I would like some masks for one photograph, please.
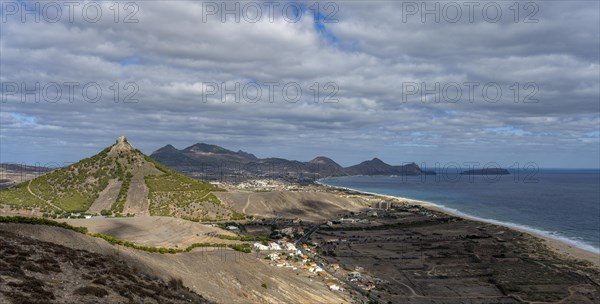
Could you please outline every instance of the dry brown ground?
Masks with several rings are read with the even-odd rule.
[[[185,248],[194,243],[210,242],[211,243],[230,243],[231,241],[220,239],[215,236],[219,234],[226,235],[236,235],[228,231],[208,225],[176,218],[155,216],[145,216],[143,217],[109,218],[75,219],[58,220],[66,222],[73,226],[80,226],[87,227],[91,233],[99,233],[112,236],[122,240],[130,241],[141,245],[157,247],[178,248]]]
[[[124,207],[123,214],[132,214],[138,216],[150,215],[148,208],[149,208],[148,192],[149,191],[145,183],[143,173],[139,172],[132,178],[128,192],[127,198]]]
[[[116,202],[122,183],[116,179],[110,179],[109,183],[105,189],[100,192],[98,197],[93,203],[87,211],[87,213],[94,214],[99,214],[103,210],[110,210],[112,205]]]
[[[328,193],[320,192],[297,192],[283,191],[261,192],[238,191],[232,190],[231,191],[214,193],[224,202],[228,204],[236,211],[257,217],[270,217],[299,218],[308,221],[322,221],[338,217],[339,215],[354,211],[358,211],[366,206],[366,202],[360,198],[349,198]]]
[[[102,240],[60,228],[37,225],[17,224],[0,224],[0,231],[8,231],[43,241],[57,243],[70,248],[81,249],[104,254],[120,259],[143,272],[168,280],[172,278],[181,279],[184,285],[209,300],[221,303],[346,303],[350,300],[345,294],[328,290],[323,282],[306,277],[302,271],[273,267],[251,254],[243,254],[229,249],[209,250],[205,248],[197,248],[190,252],[177,254],[150,253],[119,246],[113,246]],[[260,287],[264,283],[268,288]]]
[[[0,229],[0,299],[0,303],[38,303],[42,304],[61,303],[163,303],[208,303],[205,299],[183,287],[178,280],[164,281],[135,269],[112,255],[105,255],[41,241]]]
[[[0,216],[22,216],[37,217],[41,217],[43,216],[43,212],[36,208],[31,210],[23,209],[15,209],[13,205],[0,205]]]

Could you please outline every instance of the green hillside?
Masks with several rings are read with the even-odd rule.
[[[206,221],[226,219],[230,219],[239,216],[229,208],[223,205],[219,199],[210,192],[224,190],[215,186],[210,183],[191,178],[181,174],[167,167],[146,156],[146,160],[154,163],[157,169],[161,171],[161,174],[145,175],[145,183],[149,190],[150,214],[155,215],[180,217],[200,221]],[[214,208],[214,212],[210,211]]]
[[[150,158],[131,146],[124,137],[120,137],[115,144],[95,155],[72,165],[51,172],[8,189],[0,190],[0,204],[9,205],[19,209],[35,209],[47,214],[57,215],[74,212],[100,213],[98,209],[109,210],[116,215],[125,215],[135,208],[143,208],[137,212],[152,215],[174,216],[196,220],[216,220],[237,218],[241,216],[222,203],[211,191],[224,191],[209,183],[191,178],[174,171]]]
[[[107,155],[112,146],[91,157],[72,165],[53,171],[27,182],[22,183],[13,189],[0,191],[0,203],[4,204],[39,208],[43,211],[50,212],[66,211],[73,212],[81,212],[86,211],[98,196],[99,192],[107,186],[109,178],[124,179],[127,171],[122,163],[131,160],[112,157]]]

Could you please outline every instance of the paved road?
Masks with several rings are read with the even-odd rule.
[[[296,247],[301,247],[301,244],[306,240],[314,233],[317,231],[320,225],[318,223],[317,225],[313,225],[305,234],[294,243]]]

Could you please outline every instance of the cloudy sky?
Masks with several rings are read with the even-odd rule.
[[[376,156],[393,165],[411,161],[428,164],[456,162],[495,162],[505,167],[533,162],[542,167],[599,167],[600,126],[599,7],[597,1],[479,2],[403,2],[399,1],[281,2],[269,6],[259,2],[217,2],[177,1],[77,2],[70,4],[57,2],[3,1],[0,16],[0,75],[2,99],[0,105],[0,162],[53,163],[72,162],[94,154],[114,142],[117,136],[126,135],[133,144],[147,154],[168,143],[182,149],[197,142],[218,144],[234,150],[242,149],[262,157],[276,156],[306,161],[323,154],[347,166]]]

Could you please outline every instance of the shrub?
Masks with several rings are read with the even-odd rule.
[[[104,289],[100,287],[90,286],[84,286],[86,287],[81,287],[76,289],[73,294],[80,295],[90,295],[101,298],[107,296],[108,296],[109,292]]]
[[[237,236],[221,235],[217,235],[218,238],[227,240],[231,240],[250,241],[263,241],[265,242],[269,240],[267,237],[257,236]]]
[[[18,216],[12,216],[4,217],[0,216],[0,223],[4,222],[5,223],[16,223],[33,224],[53,226],[71,230],[84,234],[87,234],[88,231],[86,227],[75,227],[68,224],[64,222],[59,222],[47,219],[41,218],[28,217]]]
[[[248,244],[242,243],[244,244],[229,244],[228,247],[233,249],[234,250],[246,253],[251,253],[251,248],[249,244]]]

